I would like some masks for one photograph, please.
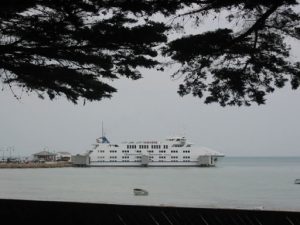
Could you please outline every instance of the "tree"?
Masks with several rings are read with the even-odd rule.
[[[299,88],[300,78],[300,63],[291,59],[289,46],[286,42],[286,38],[300,39],[300,18],[296,11],[297,0],[200,0],[188,1],[166,0],[109,0],[105,1],[95,0],[11,0],[0,4],[1,31],[0,44],[0,59],[1,77],[4,83],[11,85],[16,84],[30,91],[36,91],[41,96],[46,92],[52,100],[57,95],[63,94],[70,100],[76,103],[79,97],[89,100],[99,100],[112,94],[117,90],[107,83],[122,76],[134,79],[141,78],[138,67],[152,68],[164,65],[155,57],[161,53],[182,65],[173,76],[183,76],[183,81],[178,91],[181,96],[189,94],[205,99],[205,103],[217,102],[223,106],[230,105],[249,105],[253,102],[264,104],[266,94],[284,86],[286,82],[290,81],[293,89]],[[213,20],[213,15],[226,15],[226,27],[208,31],[186,36],[180,36],[176,39],[168,42],[167,32],[178,27],[187,18],[193,21],[201,29],[201,21]],[[163,15],[166,19],[160,22],[154,22],[153,16],[158,14]]]
[[[117,79],[120,75],[133,79],[139,79],[141,75],[136,68],[140,66],[151,68],[159,63],[154,58],[158,53],[153,47],[167,39],[163,32],[168,28],[163,24],[149,21],[138,25],[138,19],[130,18],[129,12],[125,10],[126,5],[110,4],[100,1],[70,0],[33,0],[29,1],[17,0],[10,0],[5,2],[1,1],[1,8],[0,15],[1,19],[0,56],[0,66],[2,70],[1,77],[4,83],[17,85],[28,90],[37,92],[40,97],[46,92],[52,100],[56,95],[64,94],[70,100],[76,103],[79,97],[89,100],[99,100],[105,97],[110,97],[116,90],[105,81]]]
[[[181,96],[186,95],[191,93],[195,96],[202,98],[205,94],[205,103],[218,102],[221,106],[232,105],[245,105],[249,106],[253,101],[259,104],[265,103],[265,95],[273,91],[277,88],[282,88],[289,79],[293,89],[298,89],[300,80],[300,62],[291,62],[289,45],[284,41],[288,38],[300,39],[300,16],[295,12],[293,7],[297,5],[297,1],[291,0],[279,0],[249,1],[235,0],[227,1],[218,0],[214,1],[204,1],[199,7],[182,15],[194,17],[196,22],[204,16],[227,11],[228,27],[239,23],[241,28],[237,27],[235,29],[223,28],[199,34],[182,37],[169,43],[167,48],[165,48],[164,53],[182,64],[182,68],[173,76],[184,75],[184,84],[181,84],[178,91]]]

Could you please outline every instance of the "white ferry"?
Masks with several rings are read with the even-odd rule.
[[[187,141],[185,137],[177,137],[167,138],[164,142],[152,141],[130,142],[125,142],[121,144],[111,144],[106,137],[103,136],[95,140],[98,142],[94,146],[93,150],[89,151],[89,166],[163,166],[203,166],[208,167],[215,166],[220,157],[224,157],[224,154],[204,147],[195,147]]]

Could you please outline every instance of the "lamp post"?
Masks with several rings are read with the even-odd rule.
[[[2,160],[4,163],[4,156],[5,150],[1,149],[0,150],[1,152],[2,150]]]
[[[9,160],[11,160],[12,156],[12,152],[14,151],[14,147],[12,146],[11,146],[7,148],[7,151],[9,151]]]

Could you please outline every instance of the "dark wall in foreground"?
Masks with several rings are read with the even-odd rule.
[[[285,225],[300,225],[300,212],[286,212],[264,211],[238,210],[209,209],[195,208],[159,207],[135,206],[112,205],[104,204],[69,203],[61,202],[28,201],[18,200],[0,200],[0,217],[3,221],[7,221],[6,224],[10,224],[9,221],[14,224],[42,224],[49,223],[54,225],[59,224],[86,224],[91,225],[95,224],[100,225],[156,225],[227,225],[264,225],[268,224],[272,225],[276,224]]]

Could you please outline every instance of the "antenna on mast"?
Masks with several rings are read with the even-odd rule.
[[[103,120],[101,125],[102,131],[102,137],[100,138],[102,142],[100,143],[110,143],[106,137],[105,136],[103,122]]]
[[[102,137],[104,137],[104,131],[103,124],[103,120],[102,122],[102,126],[101,124],[102,128]]]

